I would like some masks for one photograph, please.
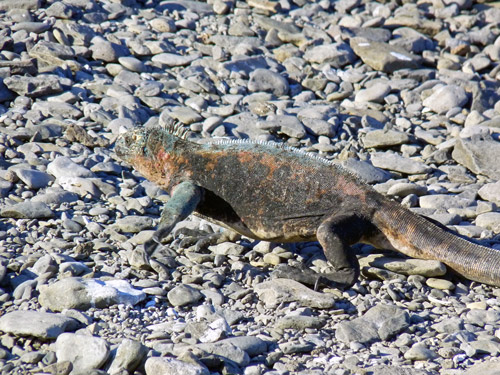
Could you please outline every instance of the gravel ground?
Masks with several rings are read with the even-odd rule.
[[[390,1],[348,0],[307,2],[303,0],[192,1],[122,0],[0,0],[0,374],[258,374],[493,375],[500,370],[500,290],[452,276],[440,262],[410,260],[365,246],[355,246],[363,269],[360,281],[349,290],[311,290],[290,280],[272,279],[269,274],[277,264],[303,262],[320,271],[328,266],[317,243],[281,245],[243,239],[197,250],[184,244],[193,236],[206,235],[221,229],[194,217],[182,222],[151,261],[142,257],[141,246],[152,236],[166,194],[117,160],[111,147],[120,131],[142,125],[162,125],[173,119],[191,129],[191,139],[230,137],[282,142],[335,160],[404,205],[490,247],[500,249],[500,28],[500,3],[464,0]]]

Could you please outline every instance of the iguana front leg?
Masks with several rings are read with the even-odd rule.
[[[158,244],[161,244],[162,239],[166,237],[173,229],[178,222],[183,220],[189,216],[194,211],[201,200],[203,195],[203,189],[200,187],[188,181],[185,181],[174,187],[170,200],[167,201],[162,212],[160,222],[157,229],[150,240],[145,243],[145,249],[147,254],[151,255]]]

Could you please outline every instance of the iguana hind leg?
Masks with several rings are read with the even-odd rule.
[[[296,267],[285,265],[280,265],[273,272],[273,276],[287,278],[312,286],[316,289],[321,285],[344,288],[352,286],[357,280],[359,276],[360,270],[359,264],[355,255],[350,246],[359,241],[367,229],[367,222],[354,214],[335,214],[325,219],[317,229],[317,238],[323,248],[326,258],[336,271],[325,273],[318,273],[305,266]]]
[[[317,238],[321,245],[327,259],[335,270],[334,272],[318,274],[324,279],[349,287],[353,285],[358,279],[360,272],[359,262],[350,246],[358,242],[366,231],[368,225],[365,220],[354,214],[349,214],[345,213],[340,215],[336,214],[329,217],[318,227],[317,234]]]
[[[158,227],[153,235],[152,239],[145,243],[145,250],[150,256],[160,242],[160,241],[170,233],[178,222],[183,220],[189,216],[194,211],[201,200],[203,195],[203,189],[191,182],[185,181],[176,186],[173,190],[171,198],[167,202],[164,207]]]

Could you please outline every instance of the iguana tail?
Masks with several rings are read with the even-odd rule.
[[[454,271],[468,279],[491,285],[500,287],[500,251],[476,244],[453,233],[445,228],[432,222],[425,218],[415,214],[396,203],[387,200],[374,212],[373,223],[384,235],[395,249],[411,257],[441,261]]]

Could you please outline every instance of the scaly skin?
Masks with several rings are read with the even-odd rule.
[[[415,214],[383,196],[345,170],[323,159],[286,146],[246,141],[240,142],[224,141],[199,144],[187,141],[178,127],[168,128],[138,129],[123,134],[117,141],[115,148],[117,155],[145,177],[163,188],[172,195],[165,206],[159,226],[153,238],[157,243],[169,233],[176,223],[193,213],[254,239],[281,242],[319,241],[329,262],[333,265],[335,272],[319,275],[307,269],[296,272],[287,268],[292,278],[310,284],[320,281],[335,285],[351,286],[359,277],[359,265],[350,246],[358,242],[370,243],[376,247],[397,250],[411,257],[439,260],[465,278],[500,287],[500,252],[468,241]]]

